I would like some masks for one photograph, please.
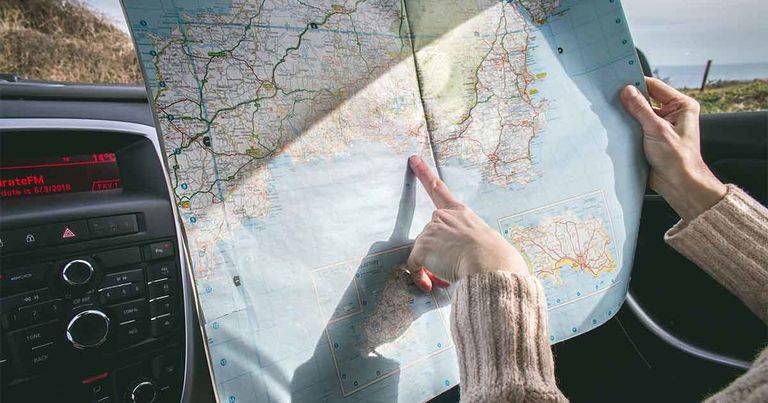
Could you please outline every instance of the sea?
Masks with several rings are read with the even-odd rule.
[[[674,87],[679,88],[699,88],[701,85],[706,66],[706,62],[699,65],[684,65],[654,66],[654,76],[658,78],[662,79]],[[768,63],[730,64],[720,64],[713,62],[708,79],[709,83],[720,80],[739,80],[768,79]]]

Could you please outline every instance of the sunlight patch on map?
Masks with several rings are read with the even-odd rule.
[[[526,184],[536,179],[541,173],[536,170],[536,159],[532,144],[544,127],[547,100],[541,96],[538,83],[548,78],[546,73],[534,74],[529,49],[533,44],[536,29],[525,15],[525,7],[540,22],[557,6],[559,2],[545,1],[532,6],[527,1],[520,5],[511,2],[485,1],[460,3],[431,0],[408,7],[409,16],[414,22],[417,69],[422,83],[422,94],[428,126],[439,165],[452,158],[460,158],[463,166],[480,172],[484,180],[495,185],[505,187],[511,184]],[[435,15],[450,9],[451,15]]]

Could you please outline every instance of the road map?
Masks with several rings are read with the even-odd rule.
[[[217,397],[221,402],[280,401],[426,401],[460,383],[449,321],[451,289],[420,293],[402,268],[414,239],[430,218],[433,206],[407,167],[407,156],[418,154],[435,167],[451,189],[522,253],[530,269],[546,290],[552,344],[591,330],[613,317],[626,296],[646,178],[639,127],[622,112],[617,95],[622,86],[633,83],[645,91],[641,69],[619,0],[331,0],[123,0],[166,155],[173,195],[185,227],[195,286]]]

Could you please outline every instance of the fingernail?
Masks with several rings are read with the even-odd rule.
[[[419,171],[423,170],[425,166],[423,161],[421,157],[417,156],[413,156],[409,161],[409,165],[411,169],[414,173],[418,173]]]
[[[628,96],[633,97],[635,97],[639,95],[639,90],[633,85],[628,85],[625,90]]]

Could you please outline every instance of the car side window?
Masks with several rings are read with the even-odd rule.
[[[768,13],[768,2],[761,0],[736,0],[725,2],[717,0],[693,0],[679,1],[657,0],[622,0],[636,45],[646,54],[653,69],[654,75],[698,100],[704,113],[768,110],[768,40],[768,26],[764,18]],[[705,81],[708,61],[712,62]]]
[[[0,57],[0,73],[12,74],[26,80],[36,80],[83,83],[142,84],[142,78],[133,43],[123,16],[119,0],[2,0],[0,4]]]

